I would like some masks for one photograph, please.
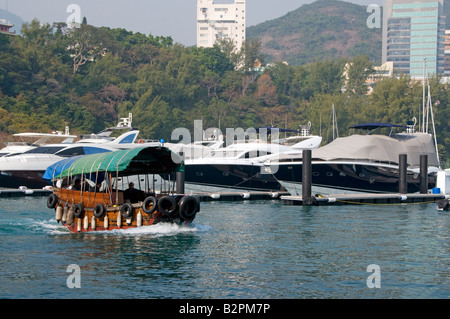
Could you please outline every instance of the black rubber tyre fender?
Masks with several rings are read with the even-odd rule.
[[[126,218],[130,218],[132,216],[133,210],[131,204],[127,203],[126,203],[121,206],[120,210],[122,217]]]
[[[146,197],[142,205],[142,211],[143,209],[144,213],[149,214],[149,215],[154,213],[158,207],[157,204],[158,202],[156,198],[152,196]],[[150,204],[151,202],[152,206],[150,209],[146,207]]]
[[[82,203],[81,203],[74,205],[74,216],[77,218],[82,218],[84,213],[84,207]]]
[[[50,210],[51,209],[55,208],[58,202],[58,196],[56,194],[52,194],[48,196],[47,201],[47,206]]]
[[[174,217],[177,211],[178,206],[174,198],[169,196],[165,196],[158,200],[158,210],[163,214],[168,217]]]
[[[101,204],[97,204],[94,208],[93,213],[96,218],[101,218],[105,215],[106,211],[106,210],[105,206]]]
[[[196,198],[192,196],[186,196],[181,199],[179,203],[179,213],[181,218],[188,220],[192,220],[195,216],[199,210],[200,206],[199,200]]]

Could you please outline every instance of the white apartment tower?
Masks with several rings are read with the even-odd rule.
[[[197,0],[197,47],[212,47],[218,39],[227,38],[232,39],[236,46],[237,50],[240,50],[246,38],[246,4],[245,0],[235,0],[234,3],[228,4],[215,4],[213,0]]]

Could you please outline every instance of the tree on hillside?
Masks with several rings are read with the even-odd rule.
[[[343,60],[334,61],[332,60],[328,60],[326,61],[318,61],[315,63],[308,65],[309,72],[308,77],[308,84],[312,92],[320,93],[325,94],[333,94],[339,92],[341,89],[343,81],[343,69],[345,64]]]
[[[263,103],[264,105],[272,107],[278,104],[278,99],[277,88],[274,84],[269,74],[262,74],[257,81],[257,85],[258,87],[256,92],[255,93],[255,97]]]
[[[367,78],[373,73],[374,67],[373,62],[369,61],[369,56],[355,56],[347,65],[347,91],[355,94],[361,96],[367,94],[368,89],[366,83]]]
[[[90,61],[95,61],[96,58],[100,57],[106,53],[106,44],[107,38],[104,31],[91,25],[82,24],[79,28],[74,28],[68,33],[70,49],[73,53],[73,73],[76,74],[83,65]]]

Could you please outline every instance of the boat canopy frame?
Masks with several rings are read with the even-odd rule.
[[[59,179],[70,178],[74,176],[85,175],[96,173],[101,173],[110,174],[114,177],[122,176],[128,176],[144,174],[167,174],[184,171],[184,163],[181,157],[166,147],[157,146],[155,147],[149,147],[128,149],[119,151],[74,157],[58,162],[47,168],[43,178],[49,181],[55,181]]]
[[[48,167],[43,177],[50,183],[54,183],[60,181],[61,189],[65,179],[70,185],[79,178],[83,181],[92,181],[95,186],[101,180],[105,181],[108,185],[103,192],[109,193],[110,201],[112,203],[115,196],[115,203],[119,203],[119,189],[117,186],[115,192],[112,188],[112,179],[116,180],[114,185],[118,186],[120,178],[131,176],[147,175],[146,186],[150,188],[150,183],[148,180],[148,175],[163,174],[171,175],[175,173],[184,171],[184,163],[181,157],[166,147],[160,146],[152,146],[154,147],[135,148],[105,153],[91,155],[77,156],[60,161]],[[82,198],[85,190],[83,186],[80,192]],[[94,196],[98,191],[94,187]],[[155,186],[153,181],[153,191],[156,191]],[[170,186],[167,193],[171,193]],[[161,193],[163,193],[162,184],[161,186]]]

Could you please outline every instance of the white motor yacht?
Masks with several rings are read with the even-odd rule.
[[[302,150],[307,149],[315,149],[319,147],[322,141],[322,137],[309,134],[310,125],[307,130],[302,131],[299,135],[297,130],[296,135],[291,137],[282,139],[278,138],[270,141],[255,139],[237,141],[226,147],[211,150],[211,154],[199,158],[189,159],[185,160],[185,188],[187,192],[224,191],[239,191],[243,190],[254,191],[283,191],[284,189],[273,176],[272,174],[266,174],[262,163],[266,161],[267,157],[290,152],[301,154]]]
[[[22,186],[37,189],[50,185],[42,177],[47,167],[65,158],[81,155],[86,155],[114,151],[131,147],[138,147],[139,144],[134,143],[140,131],[131,127],[131,113],[129,118],[122,119],[119,123],[117,127],[109,128],[98,134],[82,138],[79,142],[67,144],[68,143],[48,144],[33,148],[21,154],[0,157],[0,188],[17,188]],[[111,137],[111,133],[121,130],[126,130],[120,136],[115,138]],[[106,131],[106,134],[100,134]]]
[[[27,151],[32,149],[43,145],[57,142],[67,144],[72,143],[78,137],[75,135],[69,135],[69,127],[66,126],[65,132],[58,131],[51,133],[32,133],[34,132],[18,133],[13,135],[16,141],[4,143],[7,145],[4,148],[0,149],[0,157],[20,154]]]

